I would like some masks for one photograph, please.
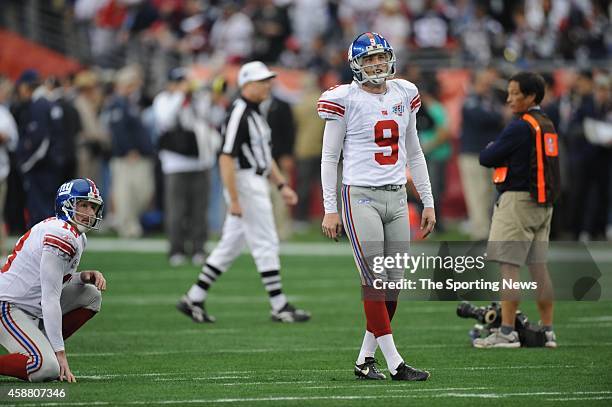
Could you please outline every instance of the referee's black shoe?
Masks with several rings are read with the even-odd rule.
[[[364,363],[359,365],[357,364],[355,365],[354,372],[355,376],[359,379],[368,380],[383,380],[387,377],[378,369],[377,365],[378,363],[376,359],[372,357],[366,357]]]
[[[409,381],[425,381],[430,377],[430,373],[422,370],[416,369],[402,362],[397,368],[397,372],[395,375],[391,374],[392,380]]]
[[[184,314],[191,318],[194,322],[199,323],[212,323],[216,321],[215,317],[208,315],[204,306],[204,302],[192,302],[185,294],[177,304],[177,309]]]
[[[287,302],[284,307],[277,311],[271,310],[271,319],[276,322],[292,323],[295,322],[306,322],[311,318],[311,314],[307,311],[300,309],[295,308],[294,306]]]

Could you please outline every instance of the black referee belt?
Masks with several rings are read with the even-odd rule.
[[[404,185],[384,185],[380,186],[376,186],[368,187],[372,190],[377,190],[392,191],[396,191],[400,190],[403,186]]]
[[[254,168],[250,167],[242,168],[242,167],[238,169],[241,171],[246,171],[251,172],[259,176],[261,176],[266,175],[267,169],[261,168]]]

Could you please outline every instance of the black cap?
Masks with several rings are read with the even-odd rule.
[[[33,84],[37,84],[38,83],[40,79],[38,71],[34,69],[25,69],[21,74],[17,81],[17,85],[24,83],[31,85]]]
[[[187,75],[187,72],[185,68],[177,67],[179,68],[174,68],[169,71],[167,77],[168,81],[171,82],[178,82],[186,79]]]

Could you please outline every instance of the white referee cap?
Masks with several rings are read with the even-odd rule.
[[[244,64],[240,69],[238,75],[238,86],[241,87],[250,82],[263,80],[273,78],[278,74],[269,70],[265,64],[260,61],[254,61]]]

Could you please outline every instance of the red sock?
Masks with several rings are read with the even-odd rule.
[[[68,338],[83,325],[97,313],[88,309],[82,308],[78,308],[63,315],[62,322],[62,330],[63,338],[66,339]]]
[[[389,318],[390,321],[392,321],[394,315],[397,307],[397,301],[386,301],[385,303],[387,311]]]
[[[380,301],[364,300],[364,308],[366,316],[367,326],[367,330],[373,333],[375,337],[386,335],[392,333],[390,323],[389,315],[385,305],[385,301]]]
[[[0,356],[0,375],[10,376],[18,378],[25,381],[28,381],[28,376],[26,366],[29,360],[29,356],[18,353],[9,354]]]

